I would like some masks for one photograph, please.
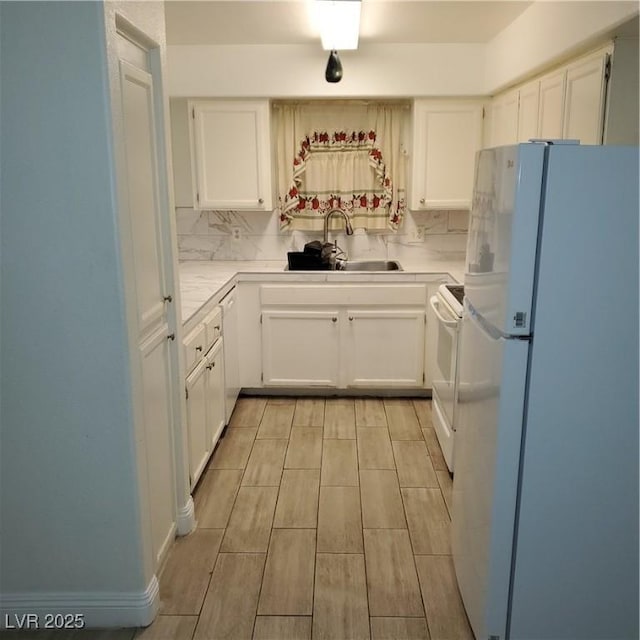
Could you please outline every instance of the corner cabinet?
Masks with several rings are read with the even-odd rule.
[[[412,210],[424,210],[469,209],[471,204],[476,152],[482,147],[483,105],[480,101],[459,101],[415,100],[413,111],[413,157],[409,205]]]
[[[271,165],[270,116],[268,100],[199,100],[188,102],[190,121],[190,139],[193,173],[193,200],[195,209],[240,210],[258,210],[271,211],[273,207]]]

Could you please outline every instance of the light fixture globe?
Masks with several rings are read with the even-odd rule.
[[[339,83],[343,76],[343,70],[342,65],[336,50],[332,50],[328,60],[325,72],[325,78],[328,83]]]

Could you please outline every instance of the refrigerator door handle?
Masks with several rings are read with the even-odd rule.
[[[530,335],[514,335],[505,333],[500,330],[479,313],[475,309],[472,305],[465,300],[465,305],[464,312],[467,316],[473,322],[485,333],[491,338],[495,340],[504,339],[513,339],[524,340],[526,341],[530,339]]]

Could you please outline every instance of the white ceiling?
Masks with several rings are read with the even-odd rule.
[[[319,43],[319,34],[312,23],[310,5],[314,0],[169,0],[165,3],[167,38],[168,45],[223,44],[296,44]],[[520,0],[362,0],[360,43],[484,43],[489,41],[522,13],[532,2]]]

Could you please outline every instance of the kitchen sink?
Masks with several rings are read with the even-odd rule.
[[[399,262],[394,260],[364,260],[362,261],[348,261],[338,264],[338,270],[347,271],[401,271],[403,270]]]

